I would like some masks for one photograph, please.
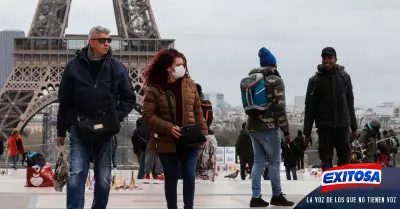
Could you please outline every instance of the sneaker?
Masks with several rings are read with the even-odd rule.
[[[294,202],[288,201],[285,197],[283,193],[281,193],[281,194],[277,196],[273,196],[271,199],[270,204],[276,206],[293,206],[294,204]]]
[[[148,174],[144,174],[146,175],[142,178],[142,182],[146,184],[149,184],[151,181],[150,175]]]
[[[159,175],[154,179],[155,181],[155,183],[164,183],[165,179],[164,175]]]
[[[154,179],[156,180],[165,181],[165,179],[164,175],[159,175]]]
[[[250,203],[250,207],[268,207],[269,205],[269,203],[265,201],[261,198],[261,196],[257,198],[256,197],[252,197]]]
[[[163,184],[165,180],[164,175],[158,175],[154,178],[153,183],[156,184]]]

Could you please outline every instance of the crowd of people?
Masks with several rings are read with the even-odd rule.
[[[322,170],[333,167],[334,148],[338,158],[337,165],[344,165],[354,161],[354,156],[360,156],[359,162],[379,162],[386,166],[391,162],[395,167],[395,157],[400,144],[393,130],[380,132],[380,121],[375,119],[367,123],[359,133],[355,116],[353,88],[350,76],[343,66],[337,64],[337,54],[333,47],[325,47],[321,52],[322,64],[318,65],[316,74],[309,79],[306,93],[304,126],[295,137],[290,136],[286,109],[285,86],[282,78],[277,69],[277,60],[271,51],[263,46],[259,51],[260,66],[251,70],[241,83],[243,105],[247,118],[237,139],[236,150],[240,163],[240,175],[243,181],[250,172],[252,192],[250,207],[285,206],[293,206],[294,202],[287,200],[281,188],[280,166],[283,159],[287,180],[297,180],[297,171],[305,170],[304,153],[311,140],[314,123],[318,134],[318,149]],[[196,178],[214,181],[216,175],[215,156],[217,142],[210,127],[213,120],[212,103],[203,98],[201,85],[194,82],[189,73],[187,60],[184,54],[175,49],[162,49],[153,57],[143,73],[145,92],[143,101],[142,116],[137,120],[132,139],[132,144],[140,166],[137,178],[145,181],[154,180],[163,182],[166,200],[168,209],[177,209],[177,187],[178,179],[183,179],[183,201],[185,209],[193,209],[194,203]],[[90,162],[94,162],[94,175],[96,179],[92,209],[103,209],[107,207],[110,190],[112,167],[116,167],[115,156],[118,140],[115,136],[120,130],[120,124],[133,109],[136,102],[136,95],[124,65],[112,56],[110,31],[106,28],[99,26],[90,29],[88,45],[77,52],[75,57],[67,64],[60,83],[58,96],[59,108],[57,119],[57,146],[64,146],[66,132],[70,132],[70,173],[67,184],[67,194],[66,207],[70,209],[84,209],[85,184]],[[23,140],[18,131],[14,130],[8,142],[8,148],[15,168],[19,154],[24,153]],[[272,195],[269,203],[262,198],[261,187],[261,177],[271,181]]]

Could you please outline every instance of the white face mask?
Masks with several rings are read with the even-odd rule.
[[[173,69],[176,71],[171,74],[177,79],[181,78],[185,75],[186,71],[184,67],[185,66],[180,65],[182,66],[178,66]]]

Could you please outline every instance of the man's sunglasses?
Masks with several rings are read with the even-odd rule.
[[[90,39],[93,40],[97,40],[98,42],[103,44],[107,41],[109,43],[113,42],[112,41],[112,38],[98,38],[96,39]]]

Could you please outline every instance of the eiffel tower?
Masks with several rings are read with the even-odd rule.
[[[83,48],[87,43],[88,35],[66,35],[65,31],[68,25],[68,18],[72,0],[39,0],[33,20],[27,37],[14,39],[14,68],[3,88],[0,92],[0,140],[6,140],[14,128],[23,129],[34,115],[47,106],[57,101],[59,83],[65,66],[75,55],[76,50]],[[113,40],[111,46],[115,58],[119,59],[126,67],[134,88],[137,93],[137,101],[136,110],[140,109],[142,103],[143,89],[143,84],[142,72],[148,62],[156,52],[163,48],[174,48],[174,39],[161,39],[155,20],[149,0],[112,0],[113,4],[118,34]]]

